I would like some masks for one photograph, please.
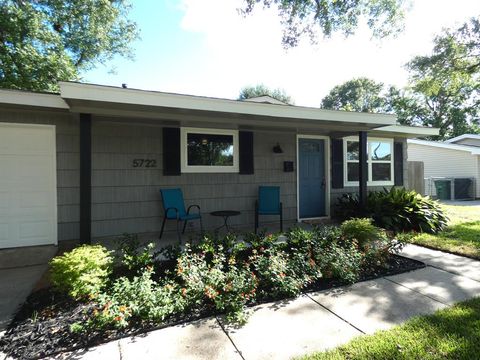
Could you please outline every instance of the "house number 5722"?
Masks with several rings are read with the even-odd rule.
[[[141,167],[150,168],[155,167],[157,166],[156,161],[156,159],[133,159],[132,165],[134,168]]]

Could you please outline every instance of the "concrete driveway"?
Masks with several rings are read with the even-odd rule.
[[[427,264],[426,268],[398,275],[381,278],[331,290],[305,294],[294,300],[273,302],[252,308],[248,323],[240,328],[228,326],[222,317],[215,317],[151,332],[144,335],[115,341],[93,348],[53,357],[57,359],[244,359],[284,359],[334,347],[344,343],[356,336],[389,328],[417,315],[428,314],[457,302],[480,295],[480,262],[461,257],[408,244],[403,255],[423,261]]]
[[[0,250],[0,336],[11,321],[16,311],[25,301],[25,300],[45,273],[48,267],[47,263],[57,253],[57,246],[36,246],[32,247],[7,249]]]

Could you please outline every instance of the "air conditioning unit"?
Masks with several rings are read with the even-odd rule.
[[[475,189],[475,178],[454,178],[453,180],[454,184],[454,188],[453,199],[456,200],[473,200],[476,198]]]

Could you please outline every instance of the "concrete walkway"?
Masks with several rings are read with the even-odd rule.
[[[8,269],[0,269],[0,337],[12,320],[19,307],[23,304],[28,296],[47,269],[47,264],[42,265],[35,265],[18,268]]]
[[[13,318],[17,310],[25,301],[45,272],[48,268],[47,263],[57,252],[57,246],[36,246],[32,247],[28,247],[5,249],[0,249],[0,337]]]
[[[428,314],[459,301],[480,295],[480,262],[466,258],[428,249],[409,244],[405,249],[403,255],[423,261],[427,264],[426,268],[411,272],[364,282],[345,287],[303,295],[294,300],[269,303],[252,308],[249,320],[245,326],[238,328],[227,326],[222,317],[215,317],[151,332],[144,335],[112,342],[93,348],[55,357],[55,359],[234,359],[284,359],[334,347],[344,343],[356,336],[389,328],[417,315]]]

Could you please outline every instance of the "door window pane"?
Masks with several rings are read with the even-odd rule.
[[[196,133],[187,133],[187,162],[189,166],[233,166],[234,149],[233,142],[233,135],[220,135]]]
[[[317,142],[312,142],[302,141],[301,144],[301,152],[320,152],[320,144]]]
[[[391,181],[391,164],[389,163],[372,163],[372,180],[375,181]]]

